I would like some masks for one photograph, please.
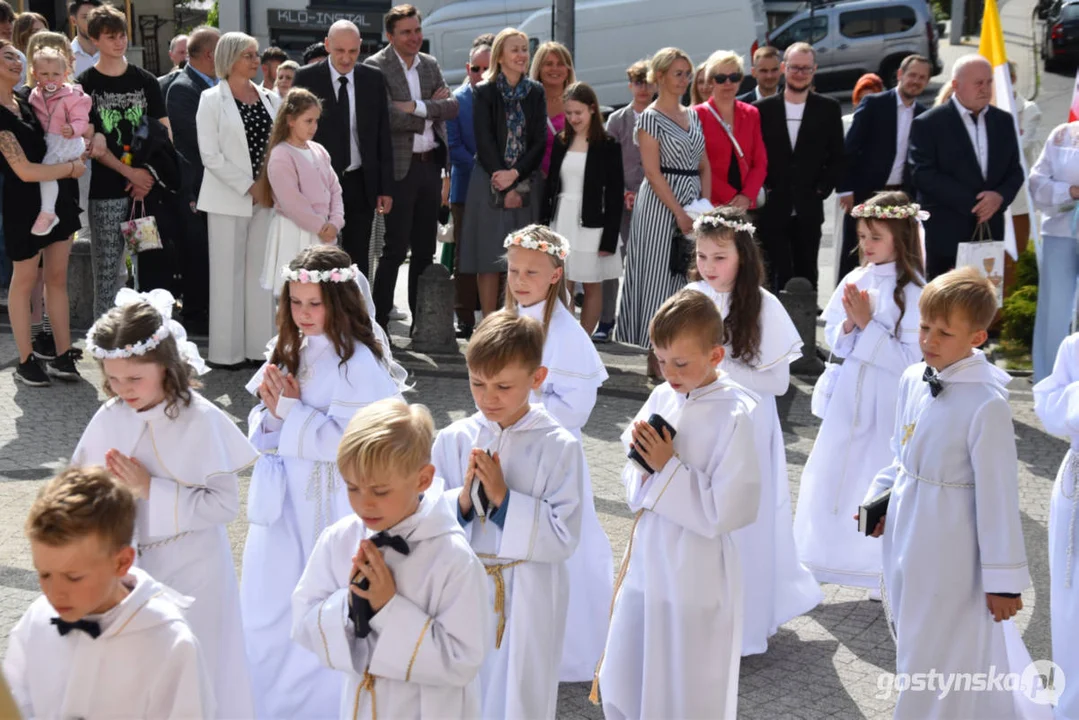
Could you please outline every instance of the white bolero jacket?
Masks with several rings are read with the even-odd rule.
[[[1029,183],[1032,199],[1035,207],[1044,213],[1042,228],[1043,235],[1073,237],[1072,215],[1077,202],[1070,197],[1070,186],[1079,184],[1079,121],[1057,126],[1049,136],[1039,158],[1031,169]]]

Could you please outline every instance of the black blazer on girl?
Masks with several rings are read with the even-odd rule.
[[[504,100],[493,81],[485,81],[475,85],[473,101],[473,124],[477,150],[476,157],[480,167],[490,175],[499,170],[517,169],[519,173],[518,179],[510,189],[514,188],[518,182],[530,179],[540,168],[546,148],[547,119],[545,94],[542,85],[528,78],[523,78],[519,81],[528,83],[529,89],[522,102],[525,119],[525,151],[517,160],[513,167],[506,167],[504,156],[508,132]]]
[[[612,253],[616,251],[623,211],[624,183],[622,156],[620,143],[609,135],[605,135],[604,143],[596,145],[590,144],[586,155],[580,224],[585,228],[603,228],[599,250]],[[560,134],[555,139],[552,150],[549,172],[544,189],[544,202],[541,208],[541,223],[549,225],[554,219],[559,195],[561,191],[560,169],[569,148]]]

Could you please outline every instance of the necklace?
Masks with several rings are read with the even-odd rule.
[[[329,348],[333,347],[333,343],[327,343],[312,359],[308,360],[306,352],[301,359],[300,369],[298,379],[301,385],[310,379],[314,367]]]

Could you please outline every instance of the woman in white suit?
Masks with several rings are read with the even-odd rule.
[[[260,68],[257,41],[245,33],[231,32],[222,35],[215,50],[215,67],[220,83],[202,93],[196,117],[199,148],[205,170],[197,206],[208,215],[210,278],[209,361],[218,366],[240,365],[249,360],[261,362],[267,342],[274,333],[273,296],[259,285],[272,206],[268,199],[254,197],[255,181],[260,171],[280,97],[252,82]]]

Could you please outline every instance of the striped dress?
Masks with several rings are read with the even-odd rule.
[[[646,178],[642,181],[635,203],[625,261],[625,274],[616,332],[618,341],[642,347],[649,347],[649,324],[652,317],[666,299],[684,287],[687,281],[685,276],[672,274],[669,269],[670,248],[677,226],[674,216],[655,194]],[[700,175],[679,173],[697,173],[705,147],[705,140],[697,113],[687,111],[689,130],[685,130],[674,121],[650,106],[637,119],[637,130],[642,129],[658,141],[660,150],[660,165],[665,178],[679,203],[684,206],[700,197]]]

